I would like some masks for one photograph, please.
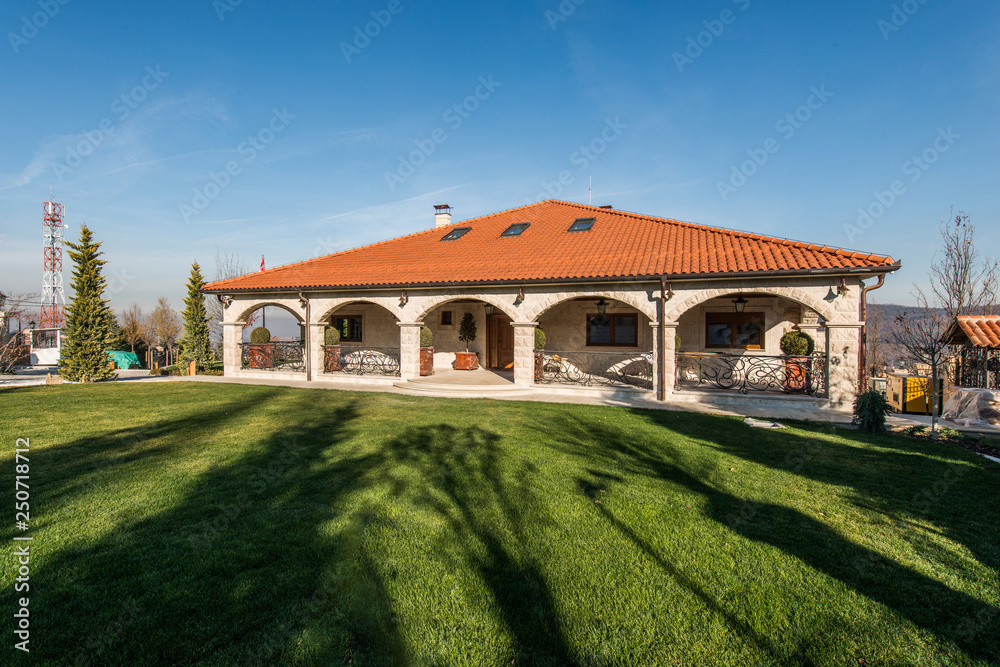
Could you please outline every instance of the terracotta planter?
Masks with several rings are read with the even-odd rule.
[[[273,358],[273,349],[269,344],[263,345],[252,345],[248,347],[249,365],[250,368],[256,368],[260,369],[273,367],[274,363]]]
[[[543,363],[544,365],[544,353],[541,351],[534,351],[534,382],[541,382],[544,378]]]
[[[420,376],[429,376],[434,374],[434,347],[420,347]]]
[[[335,372],[340,371],[342,367],[341,358],[341,351],[339,346],[325,346],[324,368],[326,372]]]
[[[803,393],[807,391],[809,386],[808,370],[809,364],[809,357],[791,357],[785,359],[785,384],[784,391],[787,393]]]
[[[479,362],[477,353],[465,352],[456,353],[455,369],[460,370],[475,370],[479,368]]]

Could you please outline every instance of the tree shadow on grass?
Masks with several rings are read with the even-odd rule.
[[[505,657],[503,663],[539,665],[568,665],[576,662],[567,646],[556,605],[540,567],[529,550],[511,545],[523,545],[529,524],[528,510],[535,521],[539,501],[532,496],[527,478],[532,471],[530,464],[522,468],[521,483],[512,489],[504,479],[505,472],[500,464],[500,436],[476,427],[458,428],[444,424],[409,429],[389,442],[386,449],[394,463],[417,473],[420,487],[397,486],[397,493],[414,492],[417,504],[433,511],[444,520],[457,539],[467,563],[471,565],[488,588],[505,625],[514,640],[513,655]]]
[[[83,533],[87,542],[56,542],[59,533],[45,532],[31,546],[38,555],[32,573],[32,663],[133,665],[188,664],[328,664],[351,657],[388,664],[408,664],[408,652],[398,633],[388,595],[358,536],[373,519],[348,509],[351,494],[376,484],[386,456],[347,444],[358,411],[355,403],[332,394],[311,392],[307,395],[285,394],[284,404],[299,424],[285,432],[263,434],[258,445],[187,482],[164,511],[129,522],[101,535],[65,526],[66,534]],[[96,459],[106,466],[118,463],[99,447],[113,448],[125,429],[73,456],[66,448],[56,447],[37,465],[69,466],[61,476]],[[143,453],[141,443],[132,443],[125,460],[157,466],[172,447],[181,447],[171,436],[190,427],[189,420],[181,416],[176,422],[156,422],[153,429],[167,442]],[[250,401],[195,413],[198,420],[220,429],[233,419],[269,397],[266,390]],[[14,590],[4,588],[3,608],[14,608]],[[343,531],[330,529],[331,522],[345,524]],[[60,453],[69,460],[57,464]]]
[[[675,443],[668,444],[607,424],[566,419],[554,429],[556,449],[578,456],[585,465],[614,470],[620,474],[638,475],[675,484],[705,498],[708,517],[751,540],[777,548],[841,582],[965,651],[971,658],[994,659],[1000,654],[1000,638],[992,631],[1000,614],[997,607],[914,571],[881,554],[847,540],[823,522],[788,507],[767,503],[749,504],[742,499],[718,488],[711,478],[719,471],[690,472]],[[824,453],[823,447],[838,448],[828,442],[810,443],[810,439],[795,435],[740,431],[741,422],[719,418],[717,431],[705,429],[704,417],[689,419],[648,411],[635,411],[636,417],[690,438],[694,447],[700,442],[810,478],[836,479],[838,473],[845,476],[842,482],[849,485],[850,459],[865,451],[839,446],[840,451]],[[667,573],[676,577],[678,573],[639,536],[601,507],[601,513],[628,539],[656,560]],[[723,614],[734,629],[775,656],[743,620],[732,614]],[[826,457],[846,459],[824,474],[810,467]],[[897,502],[887,488],[860,488],[887,503]],[[802,464],[802,450],[812,451],[815,459]],[[945,464],[927,461],[926,465],[938,466],[940,474]],[[707,603],[711,594],[696,591]],[[784,659],[793,661],[805,659],[793,654]],[[782,444],[774,451],[776,441]]]

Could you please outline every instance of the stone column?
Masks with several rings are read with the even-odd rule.
[[[665,322],[665,347],[661,351],[660,336],[660,327],[658,322],[651,322],[650,325],[653,331],[654,341],[653,370],[653,387],[657,394],[660,386],[660,355],[664,355],[665,362],[664,366],[666,383],[664,389],[665,399],[669,400],[675,389],[676,363],[676,338],[679,322]]]
[[[241,322],[223,322],[223,353],[224,375],[231,375],[235,372],[241,370],[242,365],[241,356],[241,349],[239,345],[242,341],[243,331],[245,325]]]
[[[534,359],[535,331],[538,326],[538,322],[515,322],[511,324],[514,329],[514,374],[515,384],[519,386],[530,386],[534,384]]]
[[[420,378],[420,332],[423,322],[398,322],[400,329],[400,371],[401,379],[406,380]]]
[[[851,409],[856,392],[859,371],[858,366],[859,330],[864,325],[860,322],[844,322],[834,323],[828,322],[826,326],[827,334],[827,375],[828,397],[831,403],[838,409]]]
[[[326,324],[322,323],[310,323],[306,329],[307,334],[306,343],[310,352],[311,379],[315,380],[323,378],[325,354],[323,347],[324,341]]]

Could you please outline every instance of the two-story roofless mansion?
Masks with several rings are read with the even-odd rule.
[[[437,206],[436,227],[407,236],[207,285],[204,290],[224,301],[225,374],[234,376],[297,379],[342,385],[382,382],[406,386],[421,381],[420,327],[433,331],[434,367],[451,382],[463,381],[451,368],[457,353],[466,349],[457,336],[465,313],[473,314],[479,334],[469,347],[510,392],[577,392],[676,401],[794,401],[803,406],[849,408],[857,389],[864,294],[901,265],[890,257],[732,231],[615,210],[551,200],[453,224],[450,207]],[[301,340],[257,345],[243,342],[246,317],[263,306],[284,308],[301,322]],[[817,342],[811,356],[786,357],[779,348],[779,339],[791,329],[807,333]],[[341,334],[337,345],[325,345],[325,331],[332,326]],[[535,328],[545,332],[545,348],[535,350]]]

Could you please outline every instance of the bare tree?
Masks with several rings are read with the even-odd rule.
[[[237,253],[225,253],[216,247],[214,281],[226,280],[249,274],[253,271]],[[209,319],[208,323],[211,337],[215,340],[222,340],[222,327],[221,323],[224,317],[223,307],[219,299],[214,296],[207,296],[206,301],[206,309]],[[256,315],[251,315],[247,321],[247,326],[251,326],[256,319]]]
[[[39,313],[38,309],[32,306],[37,306],[40,301],[40,293],[19,293],[7,297],[5,302],[4,311],[5,311],[8,331],[27,328],[28,323],[33,320],[38,321]]]
[[[975,229],[968,214],[960,211],[950,222],[941,222],[941,233],[944,244],[941,260],[933,263],[930,270],[930,288],[936,300],[946,312],[949,325],[957,315],[975,315],[988,314],[997,303],[998,289],[998,263],[995,259],[983,258],[976,247],[974,237]]]
[[[966,214],[960,212],[951,223],[942,223],[941,232],[944,245],[941,260],[933,263],[929,272],[930,295],[915,284],[913,294],[918,305],[914,313],[900,313],[896,318],[893,340],[918,362],[931,365],[932,438],[937,440],[938,406],[938,379],[947,351],[944,335],[956,316],[962,314],[976,314],[986,311],[997,301],[997,261],[982,258],[975,247],[974,228]]]
[[[162,345],[168,353],[167,362],[169,363],[170,353],[181,333],[181,321],[177,313],[170,306],[166,297],[160,297],[157,305],[149,319],[149,323],[158,345]]]
[[[136,345],[144,340],[143,334],[144,318],[141,308],[138,304],[134,303],[125,310],[119,316],[120,325],[124,339],[131,346],[131,350],[134,354]]]

